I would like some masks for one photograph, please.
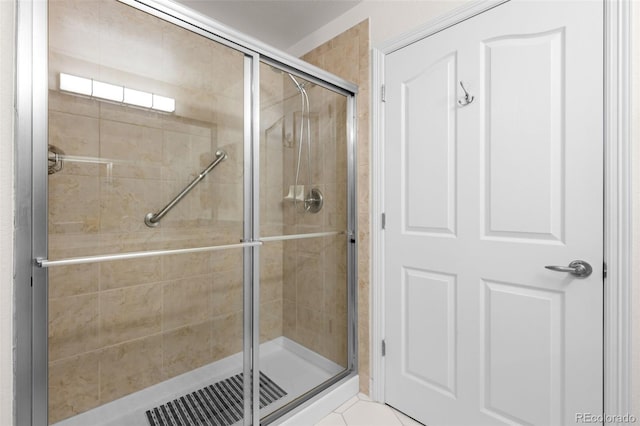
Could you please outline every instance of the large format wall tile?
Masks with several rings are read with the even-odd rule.
[[[214,318],[211,327],[213,333],[212,341],[213,359],[219,359],[240,352],[242,349],[243,327],[243,317],[242,312],[233,313]]]
[[[118,345],[107,347],[100,352],[100,402],[105,403],[135,391],[145,388],[158,382],[158,378],[162,376],[163,361],[162,350],[162,335],[153,336],[127,342]]]
[[[149,230],[144,223],[144,216],[151,211],[154,206],[162,206],[165,202],[157,190],[158,182],[151,179],[111,178],[102,178],[100,184],[101,195],[100,200],[100,231],[105,232],[127,232]]]
[[[100,225],[100,192],[99,177],[91,176],[56,174],[51,176],[49,187],[49,233],[98,233]]]
[[[195,277],[167,282],[163,286],[162,328],[164,331],[204,321],[211,316],[212,300],[212,276],[209,275]]]
[[[48,288],[50,299],[96,292],[99,290],[100,264],[81,264],[79,265],[60,266],[48,270],[49,276]]]
[[[228,314],[242,312],[243,308],[243,270],[239,264],[236,269],[217,273],[212,276],[212,307],[211,312],[212,316],[216,317]]]
[[[186,372],[211,362],[215,359],[212,352],[212,334],[215,329],[215,325],[210,321],[202,323],[179,328],[163,333],[163,353],[165,378],[169,378]]]
[[[93,352],[49,363],[49,422],[53,423],[68,417],[85,411],[99,405],[99,356]]]
[[[162,149],[163,131],[160,129],[121,122],[102,119],[100,123],[100,156],[105,159],[113,160],[113,165],[110,172],[111,176],[116,177],[146,179],[160,179],[162,170]]]
[[[150,284],[105,291],[100,294],[100,324],[102,345],[109,345],[161,332],[162,304],[162,288],[160,284]]]
[[[90,351],[100,346],[99,336],[98,307],[98,296],[96,292],[91,294],[51,299],[49,305],[49,359],[52,361]]]

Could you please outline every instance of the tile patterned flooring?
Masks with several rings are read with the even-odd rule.
[[[360,393],[335,410],[314,426],[423,426],[422,424],[393,409],[387,405],[374,402],[367,396]]]

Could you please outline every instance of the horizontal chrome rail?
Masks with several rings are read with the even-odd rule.
[[[346,234],[346,231],[329,231],[327,232],[311,233],[297,234],[277,236],[267,237],[261,237],[259,241],[264,242],[269,242],[289,240],[293,240],[310,238],[314,238]]]
[[[134,252],[115,254],[89,256],[51,260],[39,258],[35,259],[36,266],[43,268],[47,268],[51,267],[104,262],[161,256],[216,251],[230,249],[260,246],[267,242],[324,237],[338,235],[345,235],[346,231],[329,231],[327,232],[287,235],[280,236],[264,237],[257,241],[234,244],[180,249],[158,250],[152,251]]]
[[[132,259],[179,254],[206,252],[229,249],[253,247],[262,245],[261,241],[225,245],[180,249],[162,250],[105,255],[101,255],[81,257],[71,258],[56,260],[50,260],[39,258],[35,259],[36,266],[43,268],[47,268],[57,266],[63,266],[92,263]]]
[[[227,158],[226,152],[222,150],[218,150],[215,154],[217,158],[209,164],[193,181],[159,212],[155,213],[149,213],[145,216],[144,221],[145,224],[150,227],[156,227],[161,219],[189,192],[215,167],[222,161]]]

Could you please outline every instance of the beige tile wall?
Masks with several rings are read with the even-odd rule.
[[[370,212],[369,143],[369,66],[370,62],[369,43],[369,22],[366,20],[304,55],[302,59],[357,84],[359,88],[357,103],[358,119],[357,181],[358,201],[358,322],[360,391],[367,395],[369,391],[369,312],[370,302],[369,298],[370,226],[369,216]]]
[[[69,154],[102,162],[66,162],[63,171],[49,176],[49,258],[236,243],[242,238],[243,127],[242,72],[243,55],[112,0],[57,0],[50,3],[49,141]],[[234,250],[51,268],[49,278],[50,423],[57,421],[242,350],[242,253]],[[176,98],[176,113],[164,114],[61,93],[58,89],[58,72],[90,77]],[[282,244],[266,248],[263,262],[262,341],[282,335]],[[154,228],[144,226],[144,214],[160,209],[214,158],[214,152],[222,147],[230,155]],[[272,186],[282,187],[282,172],[277,162],[264,170]],[[266,216],[274,223],[282,223],[282,206],[265,205]],[[265,75],[266,85],[281,91],[282,77]],[[282,116],[281,106],[271,105],[269,113]]]

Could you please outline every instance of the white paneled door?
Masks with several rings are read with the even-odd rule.
[[[527,1],[513,0],[385,56],[385,154],[385,402],[430,426],[515,424],[528,425],[573,425],[580,413],[602,414],[603,216],[603,3],[596,1]],[[592,274],[584,278],[544,266],[567,266],[578,259],[592,266]],[[461,82],[470,95],[466,100]]]

